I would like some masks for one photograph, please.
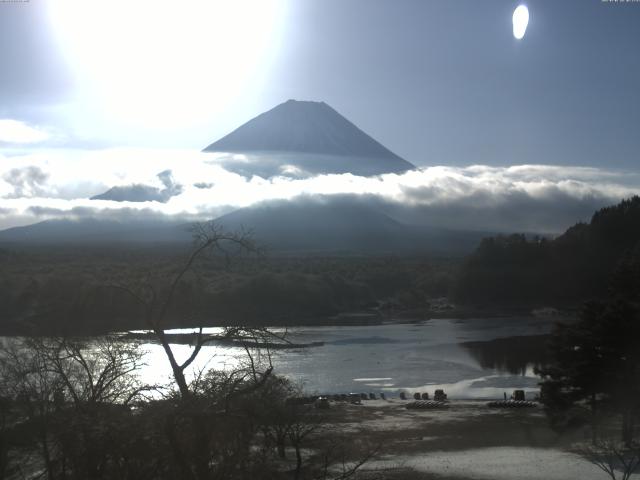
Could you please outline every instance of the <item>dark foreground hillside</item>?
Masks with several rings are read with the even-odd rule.
[[[456,283],[455,296],[458,301],[469,303],[491,303],[537,305],[545,304],[562,305],[575,305],[586,299],[606,296],[611,281],[629,286],[624,288],[637,288],[640,284],[640,197],[635,196],[616,205],[604,208],[596,212],[589,223],[578,223],[556,239],[530,238],[519,234],[486,238],[464,264]]]

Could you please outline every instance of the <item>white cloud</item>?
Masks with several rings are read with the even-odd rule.
[[[52,136],[47,132],[29,125],[24,122],[12,119],[0,119],[0,142],[18,144],[28,144],[39,143],[49,139]]]
[[[180,150],[110,149],[93,151],[51,150],[0,158],[0,196],[3,209],[0,213],[0,228],[61,216],[75,216],[107,211],[112,218],[120,212],[152,212],[157,215],[177,215],[193,218],[210,218],[233,209],[271,200],[292,200],[298,197],[365,196],[402,221],[458,228],[513,230],[561,231],[577,220],[587,220],[593,210],[640,192],[640,176],[636,173],[592,168],[534,165],[499,167],[476,165],[465,167],[434,166],[401,174],[390,174],[374,177],[362,177],[349,174],[323,175],[310,178],[275,177],[267,179],[256,176],[249,178],[227,171],[221,165],[226,158],[219,154]],[[166,189],[166,175],[157,175],[170,169],[172,182],[180,186],[166,202],[120,202],[88,199],[115,186],[146,185],[160,189]]]

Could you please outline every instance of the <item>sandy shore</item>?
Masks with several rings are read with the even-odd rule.
[[[584,433],[559,434],[550,429],[542,409],[489,409],[484,401],[452,401],[447,410],[406,410],[405,405],[409,402],[397,399],[364,401],[362,405],[333,404],[328,415],[333,429],[342,434],[367,440],[380,446],[380,454],[365,467],[377,478],[461,480],[465,479],[588,480],[603,480],[610,477],[580,456],[571,452],[571,446],[584,440]]]

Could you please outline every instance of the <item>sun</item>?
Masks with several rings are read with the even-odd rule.
[[[105,114],[133,126],[143,125],[147,127],[160,126],[167,123],[184,125],[197,122],[220,111],[242,93],[243,89],[265,66],[273,48],[282,2],[274,0],[109,0],[53,0],[48,3],[49,15],[66,58],[76,76],[80,94],[98,104]]]
[[[513,25],[513,34],[515,38],[519,40],[523,38],[525,34],[528,25],[529,19],[529,13],[528,8],[524,5],[520,5],[514,10],[512,19]]]

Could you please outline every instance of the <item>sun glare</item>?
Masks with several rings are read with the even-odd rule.
[[[514,11],[512,20],[513,22],[513,34],[515,38],[519,40],[523,38],[525,34],[528,25],[529,19],[529,13],[528,8],[524,5],[519,5]]]
[[[195,124],[221,111],[241,93],[243,88],[266,67],[278,28],[277,24],[282,4],[276,0],[197,0],[177,1],[147,0],[125,1],[56,0],[49,3],[49,14],[67,59],[77,76],[82,96],[97,104],[107,115],[132,126],[142,125],[147,127]]]

